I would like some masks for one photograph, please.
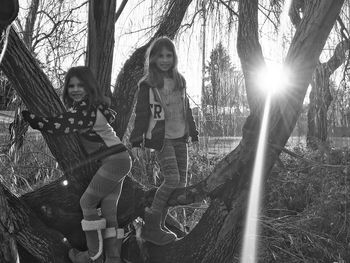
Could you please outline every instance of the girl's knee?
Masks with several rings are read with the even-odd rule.
[[[180,183],[180,182],[179,178],[172,178],[168,179],[167,180],[165,179],[163,183],[164,186],[170,188],[175,188],[179,187]]]
[[[96,209],[98,204],[98,200],[94,198],[90,195],[85,192],[81,197],[79,202],[82,209],[83,210],[87,210]]]
[[[88,207],[85,195],[83,194],[80,199],[79,201],[80,205],[80,206],[83,210]]]
[[[80,207],[81,207],[84,219],[89,220],[96,220],[100,218],[97,208],[98,203],[94,200],[90,198],[89,199],[89,195],[85,195],[85,192],[80,199]]]

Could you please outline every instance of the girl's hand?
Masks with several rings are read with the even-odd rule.
[[[194,151],[195,154],[198,154],[199,150],[199,142],[197,141],[193,142],[192,143],[192,147]]]
[[[39,129],[39,127],[37,119],[35,115],[28,111],[27,110],[23,110],[21,113],[24,120],[29,123],[30,126],[34,129]]]
[[[25,110],[24,109],[21,113],[24,120],[28,122],[29,122],[30,116],[31,113],[29,111]]]

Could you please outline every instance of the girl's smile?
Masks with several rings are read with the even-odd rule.
[[[155,62],[158,69],[164,72],[166,72],[172,68],[174,63],[174,56],[172,52],[164,47],[163,47],[161,51],[158,54]]]
[[[82,100],[86,95],[86,93],[83,82],[82,82],[76,77],[74,76],[70,78],[68,85],[68,96],[73,100],[76,102],[78,102]]]

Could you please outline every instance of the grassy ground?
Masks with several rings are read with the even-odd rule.
[[[262,238],[261,257],[265,259],[261,262],[340,262],[350,262],[350,193],[349,189],[350,183],[349,171],[350,155],[349,149],[333,149],[327,153],[311,152],[304,148],[295,147],[291,150],[303,156],[303,160],[284,154],[281,157],[284,167],[275,167],[268,179],[265,191],[265,204],[261,220],[262,230]]]

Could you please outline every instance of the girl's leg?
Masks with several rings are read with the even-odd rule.
[[[172,145],[173,145],[179,173],[179,183],[176,187],[185,187],[187,184],[188,159],[188,149],[187,144],[184,139],[179,139],[177,140],[172,140]],[[168,208],[165,204],[164,210],[163,208],[162,215],[161,226],[164,230],[169,232],[170,231],[165,225],[166,218],[168,213]]]
[[[158,158],[160,162],[161,168],[164,176],[164,180],[160,187],[157,189],[152,205],[150,209],[146,209],[145,216],[145,225],[142,232],[142,237],[146,240],[158,245],[164,245],[173,241],[176,239],[176,235],[173,233],[167,232],[161,229],[162,213],[168,199],[171,193],[178,184],[179,182],[179,175],[177,167],[175,153],[174,149],[170,140],[165,139],[164,146],[162,151],[157,153]]]
[[[163,182],[157,190],[154,199],[152,203],[151,209],[157,211],[162,212],[172,192],[179,184],[180,180],[180,176],[177,161],[175,149],[173,144],[173,140],[165,139],[163,150],[161,152],[157,152],[157,156],[160,163],[161,170],[164,178]]]
[[[121,249],[122,241],[124,237],[124,232],[123,228],[118,229],[117,214],[117,209],[118,203],[122,189],[123,181],[122,178],[120,182],[117,186],[113,191],[102,200],[101,205],[101,209],[102,215],[106,218],[107,226],[103,236],[104,240],[105,256],[105,263],[122,263],[121,254]]]
[[[96,234],[96,231],[88,231],[92,229],[86,226],[92,226],[94,222],[98,222],[104,220],[106,225],[106,218],[100,218],[97,212],[97,207],[100,202],[120,184],[125,175],[130,171],[130,159],[128,154],[125,152],[107,157],[102,161],[102,165],[98,170],[85,191],[80,200],[80,204],[82,209],[84,220],[83,218],[82,225],[84,231],[85,231],[90,258],[98,255],[101,250],[102,236]],[[103,257],[97,257],[98,260]],[[111,225],[110,221],[107,225]],[[105,224],[104,228],[106,228]]]
[[[106,197],[102,199],[101,204],[101,210],[102,216],[106,219],[107,223],[107,227],[104,233],[105,261],[105,263],[121,263],[121,249],[122,241],[124,236],[123,229],[118,229],[117,212],[117,208],[119,199],[122,191],[122,187],[125,176],[129,171],[131,166],[130,159],[128,155],[122,156],[116,155],[108,159],[109,163],[114,166],[113,172],[112,173],[115,180],[119,180],[117,185]]]
[[[110,194],[114,190],[129,171],[131,166],[131,161],[129,156],[127,152],[124,152],[110,156],[109,156],[102,160],[102,164],[91,181],[86,190],[82,196],[80,200],[80,205],[82,209],[84,220],[95,220],[100,218],[97,212],[97,207],[100,202]]]
[[[173,143],[174,146],[176,159],[179,172],[179,178],[180,176],[178,188],[179,187],[185,187],[187,186],[187,182],[188,162],[188,148],[187,143],[183,140],[178,140]]]

